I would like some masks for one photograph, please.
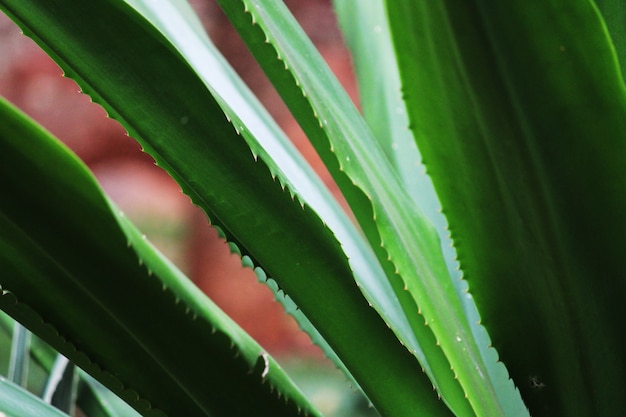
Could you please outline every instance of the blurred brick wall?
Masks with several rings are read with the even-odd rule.
[[[79,94],[77,84],[61,75],[61,71],[31,40],[23,36],[6,17],[0,15],[0,94],[17,105],[41,123],[70,147],[89,165],[106,191],[130,218],[134,220],[153,242],[170,257],[215,301],[267,349],[274,354],[303,354],[319,356],[317,351],[291,318],[287,317],[268,289],[257,283],[253,272],[240,266],[238,258],[230,254],[227,246],[209,226],[203,213],[194,206],[165,172],[154,166],[153,162],[114,120],[108,119],[100,106],[92,104],[87,96]],[[336,192],[335,186],[301,131],[230,25],[216,5],[208,0],[196,0],[192,2],[212,38],[240,74],[249,84],[303,154],[316,168],[326,183]],[[329,0],[295,0],[286,2],[301,23],[333,70],[354,99],[356,93],[349,59],[341,40]]]

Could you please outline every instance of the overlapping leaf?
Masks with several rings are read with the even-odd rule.
[[[122,417],[124,416],[135,417],[140,415],[126,403],[92,377],[82,371],[79,371],[80,378],[76,403],[81,412],[90,417]],[[58,353],[46,343],[34,335],[30,350],[31,361],[39,366],[44,373],[37,376],[38,372],[33,372],[31,366],[29,369],[29,376],[35,377],[43,381],[52,368]],[[0,312],[0,336],[10,338],[11,331],[15,324],[15,321],[3,312]],[[32,392],[39,392],[39,387],[27,387]]]
[[[212,97],[205,85],[191,68],[196,62],[185,62],[176,47],[136,12],[121,2],[101,1],[86,3],[68,0],[32,2],[27,5],[19,1],[2,1],[3,7],[81,86],[97,102],[102,104],[112,116],[120,120],[129,131],[181,185],[194,201],[212,215],[212,221],[217,224],[280,284],[334,349],[378,408],[411,414],[417,408],[446,410],[430,391],[430,384],[410,354],[402,347],[382,319],[370,308],[353,281],[351,269],[336,239],[315,214],[288,193],[297,191],[273,167],[259,150],[246,143],[234,130],[246,137],[252,128],[241,114],[232,118],[234,129],[217,104],[242,103],[241,96]],[[230,84],[234,76],[231,72],[223,76],[218,67],[209,67],[216,70],[216,84]],[[273,174],[290,189],[287,193],[272,178]],[[111,21],[124,30],[110,31]],[[235,95],[241,87],[237,86],[230,92]]]
[[[280,1],[220,1],[221,5],[313,143],[343,192],[380,261],[389,270],[398,272],[389,278],[396,289],[406,285],[432,333],[429,339],[442,348],[455,376],[459,378],[473,410],[479,415],[496,415],[503,412],[494,388],[476,345],[460,300],[449,277],[442,257],[437,234],[412,202],[388,160],[345,93],[310,42]],[[369,293],[369,297],[376,302],[376,294]],[[467,406],[459,405],[467,411]]]
[[[626,282],[621,261],[626,245],[626,199],[626,98],[617,60],[598,11],[590,1],[426,2],[405,0],[387,2],[403,84],[403,90],[413,130],[448,217],[460,262],[494,343],[520,389],[533,416],[617,415],[623,410],[626,375],[623,358],[626,341],[621,330]]]
[[[484,327],[480,325],[478,313],[472,299],[467,293],[467,283],[461,277],[453,244],[449,236],[446,219],[441,212],[441,208],[430,178],[426,173],[412,133],[402,95],[398,66],[390,34],[390,27],[394,23],[388,21],[383,0],[373,0],[363,4],[343,0],[334,0],[335,7],[347,44],[351,51],[357,77],[362,110],[365,118],[411,196],[438,231],[449,272],[465,305],[467,320],[476,338],[487,369],[491,376],[500,401],[507,404],[505,408],[510,415],[525,415],[525,407],[513,385],[503,364],[497,361],[497,352],[490,347],[491,343]],[[452,393],[443,391],[450,402]],[[429,353],[429,358],[435,354]]]
[[[152,247],[102,193],[84,166],[62,146],[2,100],[0,115],[0,172],[5,184],[0,201],[0,261],[2,293],[0,307],[118,394],[144,415],[272,415],[317,414],[278,366],[261,348]]]

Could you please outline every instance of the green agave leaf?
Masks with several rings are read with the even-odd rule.
[[[0,376],[0,412],[9,417],[64,417],[68,416],[24,389]]]
[[[345,93],[281,1],[238,1],[220,1],[221,5],[300,123],[334,176],[387,273],[398,273],[389,279],[397,294],[406,287],[418,305],[418,310],[433,333],[429,336],[413,327],[418,337],[428,338],[422,346],[434,342],[443,349],[455,377],[459,378],[472,407],[480,415],[492,415],[502,413],[495,389],[476,345],[461,302],[449,277],[440,250],[437,234],[412,202],[403,185],[394,174],[394,169]],[[451,408],[460,407],[467,411],[467,405],[450,403]],[[376,298],[366,292],[372,304],[376,304]],[[418,355],[417,350],[410,346],[411,351]],[[404,341],[402,333],[397,335]]]
[[[271,177],[276,174],[280,181],[284,181],[262,157],[244,141],[252,126],[239,125],[233,118],[235,130],[219,107],[228,101],[247,102],[247,96],[212,97],[206,87],[183,59],[173,45],[135,11],[120,2],[100,0],[88,3],[66,0],[29,2],[2,0],[2,8],[33,37],[95,101],[103,105],[179,183],[194,202],[212,214],[212,222],[226,231],[235,243],[270,275],[277,280],[342,359],[377,408],[412,414],[418,406],[427,409],[445,409],[430,392],[430,385],[409,353],[402,347],[384,322],[368,304],[354,284],[351,268],[334,236],[308,207],[303,207]],[[224,76],[215,66],[217,78],[212,85],[231,84],[234,77],[232,71]],[[123,30],[110,31],[110,21]],[[235,94],[241,86],[235,85],[229,94]],[[371,264],[364,255],[359,255],[364,261],[363,265]]]
[[[460,263],[494,343],[534,416],[618,415],[625,407],[626,370],[623,354],[626,343],[622,330],[625,288],[622,260],[625,248],[626,106],[624,87],[614,51],[598,12],[589,1],[515,1],[503,3],[476,1],[461,4],[451,1],[433,3],[406,0],[387,2],[411,125],[449,220]]]
[[[360,4],[347,0],[334,0],[333,2],[339,23],[347,45],[350,50],[357,79],[362,113],[375,138],[392,164],[411,196],[430,220],[439,227],[442,218],[438,212],[440,206],[426,175],[423,175],[424,169],[419,152],[408,126],[408,118],[401,95],[399,76],[389,32],[389,25],[382,1],[369,1],[365,4]],[[436,218],[440,223],[435,223]]]
[[[126,1],[140,12],[162,33],[191,65],[194,70],[220,102],[220,106],[230,121],[242,135],[255,157],[267,164],[271,172],[290,193],[303,204],[312,207],[339,239],[358,277],[363,276],[372,282],[380,282],[382,271],[362,237],[315,173],[303,159],[249,89],[237,76],[215,48],[188,3],[182,0],[165,1],[158,3],[139,0]],[[254,269],[260,282],[265,283],[275,293],[275,297],[296,320],[301,328],[310,335],[314,343],[318,344],[329,358],[351,378],[353,383],[358,385],[332,349],[293,301],[273,279],[269,278],[261,268],[255,267],[254,260],[246,256],[243,260],[243,265]],[[234,247],[235,251],[240,255],[240,248]]]
[[[111,389],[144,415],[288,415],[316,413],[273,360],[171,264],[160,255],[102,193],[85,167],[61,145],[6,103],[0,100],[1,177],[6,181],[0,207],[0,265],[2,269],[0,307]]]
[[[274,295],[274,299],[282,305],[286,313],[293,317],[301,330],[308,334],[313,344],[321,348],[325,356],[333,362],[337,369],[341,370],[349,381],[354,390],[358,390],[360,393],[365,394],[359,383],[345,365],[341,359],[330,346],[319,332],[306,316],[295,303],[279,286],[277,282],[267,276],[261,268],[256,267],[254,270],[257,276],[258,281],[264,284],[271,290]],[[247,260],[243,260],[245,265]]]
[[[351,51],[358,82],[360,100],[364,117],[382,148],[415,204],[427,199],[428,218],[442,233],[446,222],[440,212],[438,201],[433,188],[424,174],[420,156],[412,135],[408,128],[408,119],[401,97],[399,75],[395,64],[387,20],[382,2],[371,1],[366,4],[357,4],[351,1],[335,0],[334,4],[341,28]],[[437,345],[429,329],[424,327],[418,320],[414,320],[413,333],[418,334],[419,344],[412,347],[437,390],[451,406],[456,415],[474,415],[463,391],[457,379],[448,370],[450,366],[443,352]],[[419,311],[411,295],[401,285],[398,289],[398,297],[406,314],[420,320]],[[447,261],[448,270],[453,272],[456,265]],[[391,270],[389,276],[392,281],[395,271]],[[460,275],[456,270],[454,276],[460,279]],[[455,252],[446,259],[452,260]],[[445,246],[445,239],[442,243],[442,250]],[[456,283],[461,284],[461,280],[457,278]]]
[[[461,277],[453,244],[449,236],[448,226],[430,177],[426,175],[413,135],[409,128],[409,121],[402,98],[399,71],[393,47],[384,1],[369,1],[366,5],[347,0],[334,0],[336,11],[348,46],[351,50],[357,77],[363,115],[415,202],[438,231],[448,271],[460,294],[467,293],[467,283]],[[463,296],[468,323],[471,327],[500,401],[506,405],[507,415],[527,415],[526,409],[505,368],[498,358],[484,327],[480,323],[480,318],[472,298]],[[444,392],[450,402],[451,393]]]
[[[296,191],[295,196],[315,210],[338,238],[348,258],[358,284],[367,291],[388,295],[378,306],[386,321],[412,337],[409,320],[404,313],[394,304],[395,296],[371,250],[323,184],[317,180],[317,175],[312,171],[245,86],[239,82],[233,85],[224,81],[235,77],[219,55],[196,19],[186,25],[193,15],[186,3],[181,1],[161,2],[157,8],[153,2],[131,1],[132,5],[151,21],[183,55],[218,98],[224,97],[228,100],[220,104],[230,120],[237,126],[254,154],[267,163],[272,173],[292,192]],[[276,298],[297,321],[302,329],[308,333],[314,342],[322,347],[326,354],[330,358],[351,377],[350,373],[336,355],[327,345],[319,333],[288,296],[284,297],[280,288],[270,284],[269,288],[277,293]],[[257,274],[262,282],[267,280],[265,273],[257,268]],[[418,322],[419,329],[424,329],[423,322]],[[359,386],[359,382],[351,378],[354,385]],[[221,77],[215,76],[221,71],[225,74]],[[400,295],[409,296],[403,290]],[[411,345],[417,344],[413,337]],[[381,385],[377,382],[378,391]]]
[[[604,20],[612,41],[614,47],[615,47],[620,64],[622,78],[626,72],[626,7],[623,1],[619,0],[595,0],[595,3],[602,14]]]

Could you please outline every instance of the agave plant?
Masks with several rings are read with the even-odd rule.
[[[261,279],[273,289],[287,311],[384,416],[618,416],[626,406],[625,340],[621,327],[625,311],[626,282],[621,261],[626,248],[626,98],[619,57],[624,50],[621,7],[618,1],[558,0],[496,2],[336,0],[334,5],[356,68],[362,112],[357,110],[281,0],[218,0],[223,9],[314,146],[347,201],[356,222],[351,220],[211,43],[189,5],[183,0],[0,0],[0,7],[33,39],[166,170]],[[83,164],[48,133],[3,101],[0,114],[2,198],[0,216],[0,307],[143,415],[233,416],[319,414],[266,351],[240,329],[155,249],[102,192]],[[22,413],[36,401],[10,383],[2,380],[2,404],[8,414]],[[103,390],[86,375],[94,394]]]

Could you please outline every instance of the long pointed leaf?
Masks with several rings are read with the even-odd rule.
[[[534,416],[620,415],[625,406],[626,369],[623,354],[626,344],[622,329],[626,291],[622,260],[626,245],[626,181],[626,97],[617,60],[597,10],[589,1],[430,2],[387,1],[388,12],[394,23],[395,46],[402,71],[404,93],[414,132],[448,217],[459,259],[493,341]]]
[[[270,0],[253,0],[231,1],[223,0],[219,2],[311,140],[347,199],[379,260],[392,275],[390,281],[397,293],[405,289],[409,291],[432,334],[422,336],[427,339],[424,344],[435,342],[437,347],[442,349],[455,377],[459,378],[473,409],[480,415],[504,414],[468,323],[462,304],[448,275],[445,263],[442,257],[437,234],[412,202],[384,153],[345,93],[311,43],[306,37],[282,2]]]
[[[383,321],[368,304],[354,283],[348,262],[334,236],[308,207],[303,207],[272,178],[272,172],[235,131],[247,134],[248,130],[236,120],[233,128],[206,88],[171,44],[153,27],[136,12],[121,2],[99,0],[88,3],[66,0],[29,2],[3,0],[0,4],[86,91],[124,125],[174,178],[196,203],[212,214],[212,219],[284,288],[341,358],[378,408],[402,409],[407,415],[420,406],[426,409],[439,409],[443,407],[430,392],[430,384],[410,354],[401,346]],[[110,31],[110,21],[125,30]],[[216,82],[230,83],[229,75]],[[218,98],[220,104],[229,98]],[[371,339],[377,343],[361,343]]]
[[[278,366],[261,348],[156,251],[104,196],[84,166],[61,145],[4,102],[0,100],[0,175],[8,181],[0,201],[0,264],[2,268],[0,307],[106,385],[144,415],[262,415],[317,414]]]
[[[372,0],[364,4],[346,0],[334,0],[340,22],[353,58],[358,82],[362,109],[365,119],[388,156],[413,199],[437,230],[450,275],[457,286],[457,292],[462,294],[467,291],[467,283],[461,277],[456,260],[456,252],[449,234],[447,222],[430,178],[426,173],[412,133],[409,128],[409,120],[402,98],[399,70],[390,33],[390,25],[394,25],[394,21],[388,21],[383,0]],[[526,409],[503,364],[497,360],[497,355],[484,328],[479,322],[479,316],[472,298],[463,297],[468,322],[478,341],[478,345],[500,401],[506,404],[505,408],[510,415],[525,415]],[[441,388],[441,392],[451,401],[451,392]]]
[[[389,30],[383,3],[376,1],[371,1],[366,4],[357,4],[351,1],[336,0],[334,4],[343,34],[351,51],[358,82],[361,108],[365,119],[413,201],[422,209],[425,204],[428,210],[424,213],[440,232],[444,232],[445,219],[440,212],[438,201],[428,177],[424,173],[420,155],[412,135],[408,128],[408,118],[401,98],[399,74],[395,65]],[[451,406],[457,416],[473,414],[459,381],[448,371],[449,365],[442,350],[435,346],[436,342],[423,335],[425,329],[422,323],[414,320],[413,331],[418,334],[419,346],[412,346],[426,371],[430,375],[437,390]],[[418,318],[420,313],[411,296],[401,286],[398,294],[405,314]],[[456,272],[455,277],[460,276],[450,261],[454,256],[448,256],[448,270]],[[445,239],[441,246],[445,249]],[[393,279],[394,270],[389,275]],[[460,285],[462,280],[456,280]]]

